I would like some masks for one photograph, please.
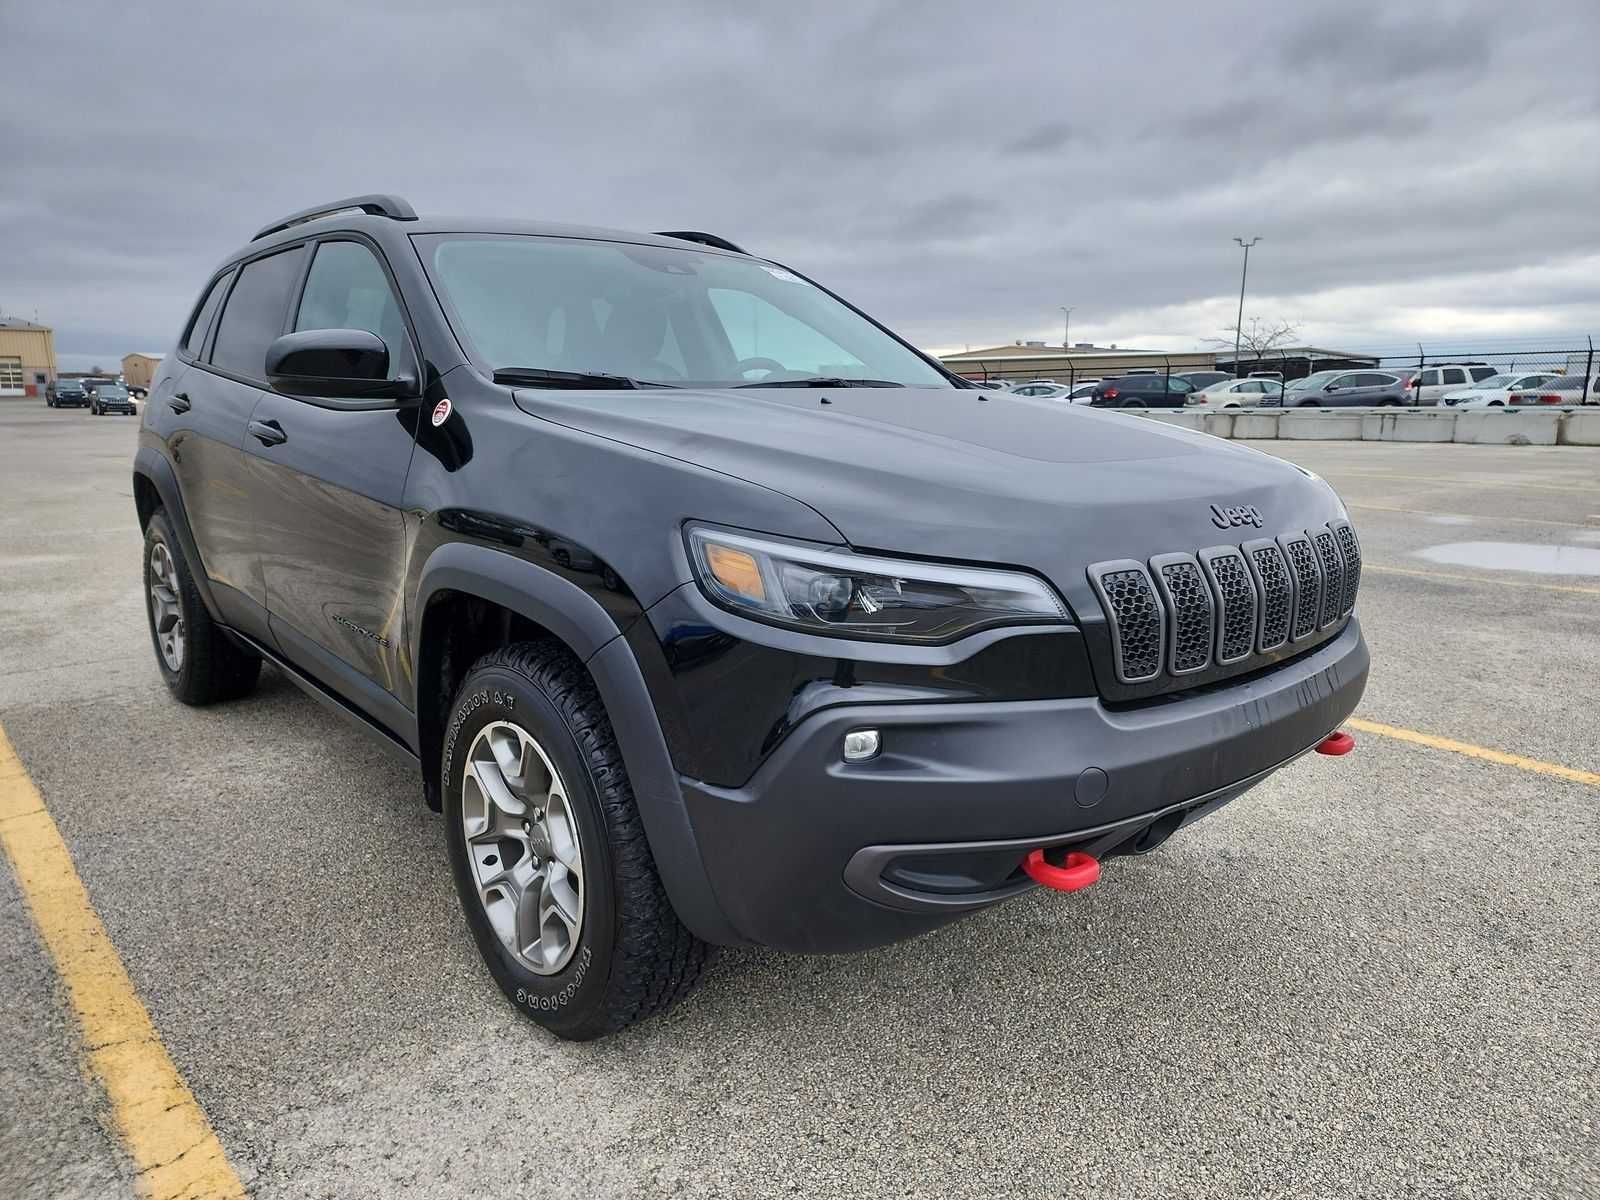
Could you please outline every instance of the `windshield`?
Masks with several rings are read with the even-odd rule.
[[[98,395],[106,399],[124,398],[128,395],[127,391],[119,385],[103,384],[96,389]]]
[[[726,254],[633,244],[521,235],[441,235],[415,237],[457,332],[490,372],[516,368],[618,377],[647,385],[733,387],[821,379],[878,381],[887,386],[952,387],[948,377],[840,302],[778,265]]]
[[[1316,373],[1294,382],[1289,385],[1289,390],[1303,390],[1324,385],[1345,372],[1336,370],[1329,370]]]

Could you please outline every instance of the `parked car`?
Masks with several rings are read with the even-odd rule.
[[[1286,389],[1281,401],[1284,406],[1305,407],[1398,406],[1406,402],[1406,385],[1399,375],[1391,372],[1371,370],[1331,370],[1316,373],[1295,382]]]
[[[1559,376],[1533,389],[1513,391],[1507,395],[1507,408],[1532,406],[1594,404],[1600,403],[1600,374],[1588,380],[1580,373],[1575,375]]]
[[[87,407],[90,402],[89,394],[78,379],[58,379],[46,385],[46,407]]]
[[[1272,380],[1250,378],[1241,380],[1231,379],[1190,394],[1186,399],[1186,406],[1227,409],[1268,405],[1275,406],[1281,402],[1283,388],[1281,384]]]
[[[1440,401],[1443,406],[1469,408],[1504,407],[1511,392],[1536,389],[1548,382],[1561,377],[1556,372],[1544,371],[1523,374],[1514,372],[1500,373],[1489,377],[1470,387],[1444,394]]]
[[[693,987],[710,942],[818,953],[863,950],[927,931],[1041,885],[1069,892],[1093,882],[1116,853],[1148,850],[1316,746],[1343,753],[1333,732],[1360,701],[1370,661],[1356,617],[1361,546],[1334,489],[1286,461],[1177,429],[995,394],[975,403],[969,383],[793,271],[705,233],[635,234],[529,222],[428,221],[394,196],[365,196],[305,210],[268,225],[209,277],[152,386],[132,470],[152,652],[170,694],[195,706],[249,694],[265,661],[418,769],[424,800],[444,815],[448,866],[486,969],[517,1009],[565,1039],[593,1038],[660,1011]],[[358,796],[356,825],[399,816]],[[330,831],[350,828],[350,811],[327,812]]]
[[[1213,370],[1196,370],[1177,373],[1174,377],[1186,380],[1198,391],[1236,378],[1232,373]]]
[[[111,413],[119,413],[125,415],[136,415],[136,409],[127,389],[120,385],[112,383],[102,383],[91,396],[90,407],[92,415],[99,416]]]
[[[1183,408],[1188,395],[1196,389],[1186,380],[1175,376],[1169,377],[1159,374],[1138,373],[1104,380],[1094,386],[1090,403],[1097,407],[1134,408]]]
[[[1403,376],[1408,394],[1407,402],[1420,406],[1436,406],[1445,394],[1483,381],[1497,374],[1497,369],[1487,363],[1462,363],[1458,364],[1432,364],[1416,369],[1415,373]]]
[[[104,377],[92,377],[85,377],[80,381],[84,389],[90,396],[102,386],[108,384],[115,384],[115,380]]]
[[[1073,389],[1067,385],[1051,382],[1032,382],[1013,387],[1010,394],[1040,398],[1058,399],[1069,395]]]

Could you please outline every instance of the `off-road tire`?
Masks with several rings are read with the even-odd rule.
[[[565,646],[553,641],[515,643],[480,658],[464,678],[451,709],[441,756],[441,787],[451,869],[468,926],[495,982],[521,1012],[565,1040],[587,1040],[613,1032],[669,1008],[695,987],[710,950],[681,923],[660,880],[610,722],[590,675]],[[579,834],[583,861],[582,924],[569,961],[555,974],[539,974],[525,967],[496,936],[478,892],[463,822],[463,785],[467,757],[479,732],[495,721],[516,724],[536,741],[560,773]]]
[[[189,566],[164,509],[157,508],[147,525],[143,558],[145,607],[158,669],[172,694],[186,705],[201,706],[240,698],[255,690],[262,660],[231,641],[211,618],[202,601]],[[183,615],[185,644],[181,667],[175,671],[169,667],[161,649],[151,595],[152,573],[152,550],[157,541],[165,545],[176,576],[175,592]]]

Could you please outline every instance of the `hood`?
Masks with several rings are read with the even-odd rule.
[[[1343,511],[1329,486],[1296,466],[1244,446],[1128,414],[984,390],[866,388],[599,392],[516,391],[517,404],[533,415],[763,485],[796,498],[826,517],[855,548],[896,554],[1020,566],[1049,576],[1079,611],[1091,600],[1083,569],[1092,562],[1231,544],[1326,522]],[[1255,507],[1264,524],[1220,528],[1212,504],[1225,508]],[[705,520],[738,523],[730,514],[704,513]]]

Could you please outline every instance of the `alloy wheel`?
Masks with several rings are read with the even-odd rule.
[[[467,851],[477,894],[498,941],[527,969],[544,976],[558,972],[572,959],[582,929],[584,866],[578,827],[562,777],[539,743],[525,730],[512,722],[496,721],[479,731],[466,755],[463,770],[461,811]]]
[[[158,647],[167,667],[175,673],[181,671],[185,657],[186,641],[186,625],[179,596],[176,569],[165,542],[155,541],[151,549],[149,563],[150,569],[149,598]]]

